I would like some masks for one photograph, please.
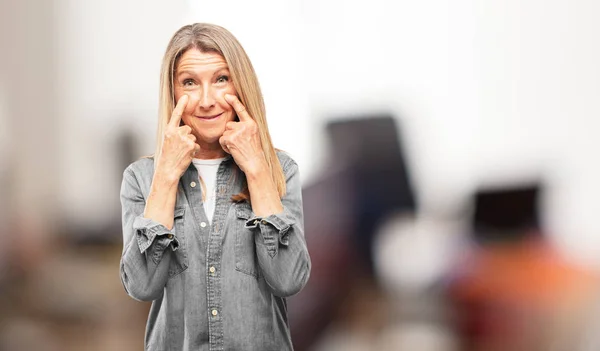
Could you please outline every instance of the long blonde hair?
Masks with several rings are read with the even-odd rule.
[[[155,160],[159,157],[162,146],[163,134],[170,118],[175,105],[174,96],[174,74],[178,60],[187,49],[195,48],[203,52],[213,52],[222,56],[228,65],[233,84],[237,92],[239,99],[257,125],[263,151],[274,182],[281,198],[285,195],[286,189],[285,177],[270,136],[267,123],[263,97],[255,71],[244,49],[233,35],[226,29],[216,25],[204,23],[195,23],[181,28],[173,35],[166,50],[162,63],[160,81],[159,104],[159,111]],[[233,196],[232,200],[237,201],[250,200],[249,190],[246,183],[241,193]]]

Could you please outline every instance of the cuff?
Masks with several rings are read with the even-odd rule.
[[[289,242],[288,234],[290,228],[294,225],[294,221],[286,217],[284,208],[284,212],[280,214],[269,215],[268,217],[260,217],[254,216],[247,220],[245,224],[246,228],[251,229],[260,228],[264,243],[266,246],[269,253],[272,257],[277,253],[278,245],[288,246]]]
[[[141,215],[136,217],[133,224],[133,230],[135,231],[139,248],[141,253],[146,252],[156,239],[157,243],[160,248],[155,249],[162,251],[169,246],[174,252],[179,248],[179,242],[174,233],[163,225],[153,220],[144,217]]]

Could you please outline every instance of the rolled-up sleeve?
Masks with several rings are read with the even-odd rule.
[[[158,244],[153,247],[154,250],[159,249],[163,251],[168,245],[174,252],[179,248],[179,243],[174,233],[166,228],[165,226],[150,219],[145,218],[140,215],[135,218],[133,225],[133,229],[136,234],[138,246],[142,254],[150,248],[155,240],[159,240]]]
[[[291,158],[284,167],[284,172],[286,176],[286,194],[282,199],[283,211],[278,214],[274,214],[264,217],[250,216],[245,225],[248,228],[256,230],[255,242],[258,261],[266,281],[276,296],[285,297],[298,293],[306,284],[310,275],[311,263],[304,236],[303,210],[302,205],[301,188],[297,164]]]
[[[130,166],[124,172],[120,195],[122,208],[123,242],[123,251],[120,264],[120,275],[124,288],[130,296],[138,300],[145,301],[154,300],[161,296],[169,274],[169,253],[177,250],[179,243],[174,232],[167,229],[164,225],[143,217],[145,205],[145,200],[135,175]]]
[[[146,252],[146,258],[150,258],[156,265],[162,259],[165,249],[169,248],[173,251],[177,250],[179,246],[179,242],[173,231],[169,230],[163,225],[152,220],[145,218],[141,215],[140,215],[135,218],[133,225],[133,231],[134,231],[140,253],[145,254]]]
[[[278,245],[289,246],[289,238],[288,234],[290,229],[295,223],[295,219],[285,207],[283,213],[273,215],[263,218],[254,216],[246,222],[246,228],[253,229],[259,228],[264,242],[271,257],[276,256]]]

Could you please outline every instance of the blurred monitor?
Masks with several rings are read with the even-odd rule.
[[[333,158],[344,165],[355,177],[358,192],[362,192],[364,197],[360,199],[371,203],[376,202],[374,209],[386,212],[392,210],[405,210],[412,211],[416,210],[415,198],[407,167],[400,128],[394,117],[387,114],[356,115],[352,119],[338,120],[329,123],[326,128],[330,139]]]
[[[539,183],[508,188],[479,190],[475,195],[474,204],[474,212],[472,221],[474,238],[480,242],[498,242],[522,240],[532,235],[536,235],[540,228],[539,217],[539,200],[541,189]]]

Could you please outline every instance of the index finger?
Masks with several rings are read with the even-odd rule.
[[[233,107],[241,122],[242,121],[248,120],[252,119],[246,110],[245,106],[241,103],[237,97],[237,96],[229,94],[226,94],[225,97],[226,101]]]
[[[189,99],[188,96],[184,94],[184,95],[180,97],[174,110],[169,121],[169,125],[171,125],[175,127],[178,127],[180,123],[183,112],[184,111]]]

